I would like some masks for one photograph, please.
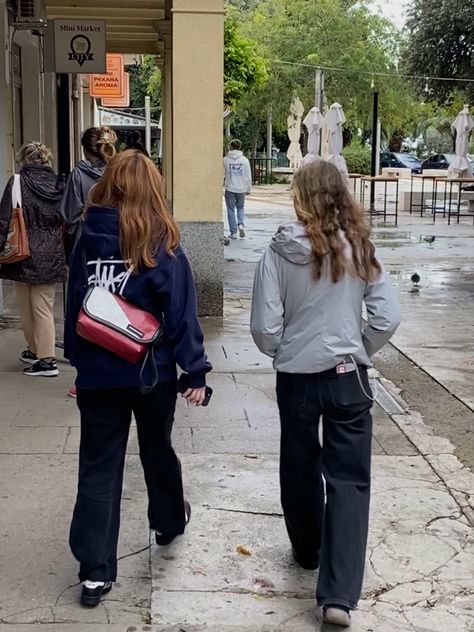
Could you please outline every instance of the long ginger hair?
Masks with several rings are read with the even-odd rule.
[[[317,279],[329,272],[333,282],[338,282],[347,271],[365,281],[373,280],[382,269],[375,257],[375,245],[369,240],[370,231],[366,224],[362,207],[354,200],[339,170],[331,163],[324,161],[318,161],[307,164],[295,173],[292,186],[293,190],[295,210],[298,218],[304,225],[313,250],[315,275]],[[352,261],[344,255],[345,245],[341,235],[341,230],[352,247]]]
[[[91,190],[88,206],[103,206],[119,209],[120,245],[122,257],[136,273],[141,267],[152,268],[156,266],[156,251],[162,244],[169,255],[173,256],[174,250],[179,246],[180,238],[179,228],[168,210],[163,191],[163,180],[154,163],[138,150],[127,150],[114,157],[108,164],[103,176]]]

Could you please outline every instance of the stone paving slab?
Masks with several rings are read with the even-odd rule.
[[[152,549],[152,620],[154,624],[179,626],[188,631],[188,626],[221,625],[223,629],[231,623],[249,630],[314,630],[317,622],[313,597],[315,574],[297,568],[292,559],[278,500],[278,459],[267,455],[246,458],[240,455],[189,455],[182,460],[188,495],[194,507],[193,519],[186,534],[169,547]],[[368,558],[361,611],[354,614],[354,631],[368,630],[365,617],[377,623],[374,631],[387,629],[390,622],[399,629],[426,631],[425,620],[435,620],[437,611],[442,621],[457,621],[456,631],[467,631],[472,620],[469,602],[474,592],[471,569],[473,542],[471,530],[454,499],[432,469],[421,456],[375,456],[374,462],[373,494]],[[242,545],[250,555],[243,555],[237,551]]]

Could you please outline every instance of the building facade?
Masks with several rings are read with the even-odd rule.
[[[162,74],[163,99],[162,126],[162,159],[168,197],[171,201],[174,215],[181,227],[183,244],[192,262],[198,290],[201,315],[221,315],[223,302],[222,191],[223,38],[224,0],[102,0],[101,4],[92,0],[70,3],[64,0],[0,0],[0,164],[0,184],[1,190],[15,169],[15,155],[23,141],[40,140],[52,148],[57,159],[56,168],[66,173],[80,157],[80,136],[82,131],[94,123],[94,105],[88,94],[87,78],[80,75],[59,75],[43,72],[43,26],[39,19],[105,19],[107,32],[107,51],[128,54],[156,54]],[[35,10],[28,24],[21,13],[30,11]]]

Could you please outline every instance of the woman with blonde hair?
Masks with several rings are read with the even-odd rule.
[[[280,480],[282,506],[295,561],[306,569],[319,569],[316,597],[326,622],[347,627],[350,623],[350,610],[355,609],[361,593],[368,529],[372,422],[371,411],[373,400],[367,374],[373,356],[391,337],[399,324],[400,314],[397,296],[370,239],[362,208],[355,202],[337,168],[328,162],[318,161],[306,165],[295,174],[293,184],[294,204],[297,220],[279,229],[256,269],[251,321],[251,332],[259,350],[273,358],[277,376],[277,395],[281,424]],[[364,303],[367,309],[367,327],[361,327]],[[317,436],[322,418],[322,445]]]
[[[64,281],[66,277],[65,256],[62,237],[63,222],[60,211],[60,204],[63,191],[62,185],[51,167],[52,157],[50,150],[40,142],[30,142],[23,145],[18,154],[18,162],[21,168],[19,176],[15,176],[8,181],[0,205],[0,253],[4,249],[7,239],[12,212],[12,193],[15,181],[19,182],[21,193],[21,203],[28,237],[30,256],[24,260],[13,263],[3,264],[0,268],[0,278],[15,281],[21,321],[28,347],[20,355],[20,361],[31,366],[24,369],[24,375],[32,377],[54,377],[58,375],[58,369],[55,358],[55,333],[54,308],[56,284]]]
[[[128,150],[112,159],[99,182],[92,190],[80,237],[71,260],[68,294],[65,339],[65,354],[77,371],[77,401],[81,417],[81,435],[78,492],[70,533],[71,548],[80,565],[79,577],[83,583],[81,603],[95,607],[116,579],[121,492],[125,454],[132,413],[135,419],[149,502],[148,517],[158,545],[166,545],[183,532],[190,517],[190,504],[184,501],[180,463],[172,447],[171,437],[177,394],[176,363],[183,369],[188,387],[184,394],[188,402],[197,406],[204,402],[206,375],[212,368],[205,354],[202,331],[197,318],[195,288],[188,260],[181,248],[179,230],[166,206],[161,176],[151,160],[136,150]],[[99,287],[119,295],[132,305],[152,315],[164,324],[164,337],[152,350],[152,362],[132,364],[102,347],[87,341],[76,333],[79,313],[89,286]],[[139,387],[143,380],[150,385],[153,363],[158,370],[158,384],[148,393]]]

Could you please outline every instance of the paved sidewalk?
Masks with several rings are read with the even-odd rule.
[[[59,379],[31,381],[19,374],[20,333],[11,327],[0,332],[0,539],[0,632],[171,632],[305,632],[331,629],[320,624],[314,605],[315,574],[299,570],[292,561],[279,503],[278,478],[278,426],[273,374],[269,361],[255,350],[248,331],[252,267],[273,226],[289,216],[283,205],[264,201],[249,204],[249,240],[236,242],[227,250],[226,319],[205,321],[208,350],[215,368],[211,381],[216,393],[209,410],[195,410],[179,402],[174,440],[182,459],[187,494],[193,506],[193,518],[186,535],[164,550],[150,544],[146,520],[145,491],[133,428],[124,489],[118,585],[96,610],[84,610],[77,605],[76,565],[67,547],[67,534],[75,490],[79,431],[75,403],[64,396],[73,376],[70,368],[63,364]],[[474,520],[468,495],[472,488],[472,475],[455,454],[456,446],[430,428],[430,420],[398,396],[396,386],[379,375],[379,403],[375,408],[372,517],[364,594],[351,629],[355,632],[466,632],[473,629],[474,553],[469,519]],[[432,383],[438,397],[449,397],[440,385]],[[380,356],[381,367],[388,356]]]

